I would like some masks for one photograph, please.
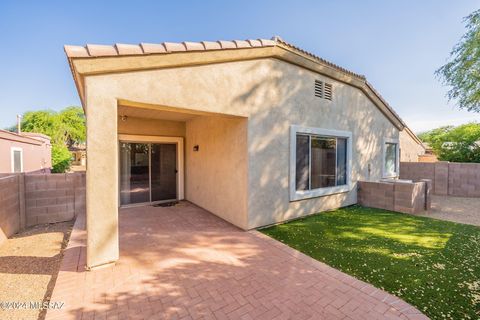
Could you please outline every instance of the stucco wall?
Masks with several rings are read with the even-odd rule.
[[[245,229],[247,225],[247,168],[248,164],[247,153],[247,119],[206,116],[202,116],[186,122],[186,172],[185,176],[186,182],[186,199],[216,214],[226,220]],[[192,151],[195,145],[199,146],[199,151]]]
[[[405,162],[418,162],[418,156],[425,154],[425,150],[423,146],[419,144],[404,130],[400,132],[400,145],[401,153],[400,151],[401,158],[400,156],[400,161]]]
[[[23,151],[23,172],[50,172],[51,166],[51,147],[49,141],[34,143],[28,143],[31,139],[19,137],[19,141],[10,140],[0,136],[0,173],[11,173],[12,169],[11,148],[21,148]]]
[[[95,215],[106,215],[117,203],[117,189],[110,186],[117,181],[117,170],[102,171],[102,166],[119,162],[116,147],[112,145],[117,130],[116,125],[104,127],[99,123],[116,117],[117,98],[142,103],[248,117],[248,207],[244,215],[248,215],[248,229],[324,210],[352,204],[356,202],[355,184],[350,192],[294,202],[289,202],[289,129],[291,125],[297,125],[351,131],[353,135],[353,152],[351,173],[353,182],[359,179],[375,180],[381,178],[383,160],[382,147],[384,138],[399,139],[399,132],[372,102],[358,89],[284,62],[274,59],[263,59],[201,66],[101,75],[86,78],[87,98],[87,118],[95,118],[95,124],[88,123],[89,128],[87,132],[95,141],[94,155],[89,149],[89,159],[95,159],[94,169],[89,168],[92,175],[101,173],[110,188],[89,183],[87,174],[87,189],[92,199],[89,206],[92,213],[96,211]],[[323,80],[333,84],[333,102],[314,97],[314,79]],[[113,223],[114,219],[107,218],[106,225]],[[238,205],[236,201],[231,203],[232,208]],[[108,140],[107,145],[99,142]],[[101,158],[101,162],[97,163],[97,157]],[[230,179],[231,174],[224,179]]]
[[[134,117],[128,117],[126,121],[122,121],[119,116],[118,121],[118,133],[121,134],[151,135],[164,136],[170,136],[185,137],[185,122],[177,121],[173,121],[153,119],[140,118]]]
[[[250,105],[262,97],[257,106],[251,109],[249,127],[249,189],[253,191],[249,195],[249,227],[252,228],[356,203],[356,183],[359,179],[374,180],[381,178],[383,161],[382,146],[384,138],[398,139],[398,131],[370,100],[358,89],[286,63],[272,61],[258,68],[259,72],[265,71],[268,75],[261,76],[252,96],[248,96],[246,105]],[[308,127],[348,131],[352,132],[352,163],[351,174],[353,187],[350,192],[292,202],[289,198],[289,182],[290,150],[289,129],[292,124]],[[313,89],[315,80],[322,80],[333,84],[333,101],[315,98]]]

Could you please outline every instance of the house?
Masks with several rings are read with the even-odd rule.
[[[400,132],[400,162],[418,162],[422,159],[426,152],[426,148],[420,139],[413,133],[409,127],[405,127],[405,129]]]
[[[0,128],[0,173],[15,173],[19,172],[38,173],[50,173],[51,167],[51,150],[50,137],[39,133],[24,132],[18,133],[2,130]]]
[[[275,37],[271,40],[192,42],[130,45],[126,44],[106,45],[65,46],[66,55],[87,117],[87,266],[92,268],[118,260],[118,213],[120,207],[185,199],[246,230],[272,224],[326,210],[351,205],[357,202],[356,181],[399,177],[400,133],[407,127],[403,121],[364,77],[329,62]]]
[[[83,143],[79,144],[77,144],[73,145],[68,148],[72,156],[72,160],[70,168],[70,170],[75,172],[80,171],[85,171],[86,165],[86,145]]]

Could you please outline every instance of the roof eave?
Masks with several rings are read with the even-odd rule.
[[[147,47],[143,44],[138,48],[124,47],[128,45],[86,47],[70,46],[64,46],[67,57],[82,104],[84,111],[86,111],[84,80],[84,76],[103,74],[178,67],[267,58],[276,58],[305,68],[336,80],[360,88],[380,110],[400,131],[406,128],[406,124],[394,110],[366,79],[365,76],[357,74],[325,60],[290,44],[278,38],[274,40],[257,40],[261,45],[252,45],[254,40],[248,40],[243,43],[234,41],[211,43],[202,42],[203,48],[186,43],[182,43],[185,49],[171,45],[163,44],[164,50],[153,47]],[[142,59],[142,63],[132,63],[133,59]],[[151,64],[145,63],[145,59]]]

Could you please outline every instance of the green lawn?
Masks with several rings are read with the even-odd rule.
[[[266,234],[314,258],[396,295],[413,305],[433,319],[480,319],[480,228],[474,226],[466,225],[357,206],[345,208],[319,214],[261,230]]]

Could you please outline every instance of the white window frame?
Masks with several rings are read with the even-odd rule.
[[[313,198],[340,193],[348,192],[352,190],[351,172],[352,168],[352,132],[311,127],[307,127],[295,125],[290,126],[290,168],[289,177],[290,201],[295,201],[305,199]],[[296,190],[296,140],[297,134],[302,134],[317,135],[322,137],[341,138],[345,138],[347,143],[346,152],[347,152],[346,161],[346,185],[320,188],[309,190]]]
[[[23,157],[23,149],[19,147],[11,147],[11,172],[14,173],[15,166],[14,159],[14,151],[20,151],[21,156],[20,157],[20,165],[21,169],[20,172],[24,172]]]
[[[399,145],[400,145],[399,139],[395,138],[385,138],[383,139],[382,150],[382,178],[398,178],[400,173],[400,149]],[[387,143],[392,144],[396,144],[396,172],[392,175],[387,174],[386,169],[385,171],[386,159],[386,145]]]

